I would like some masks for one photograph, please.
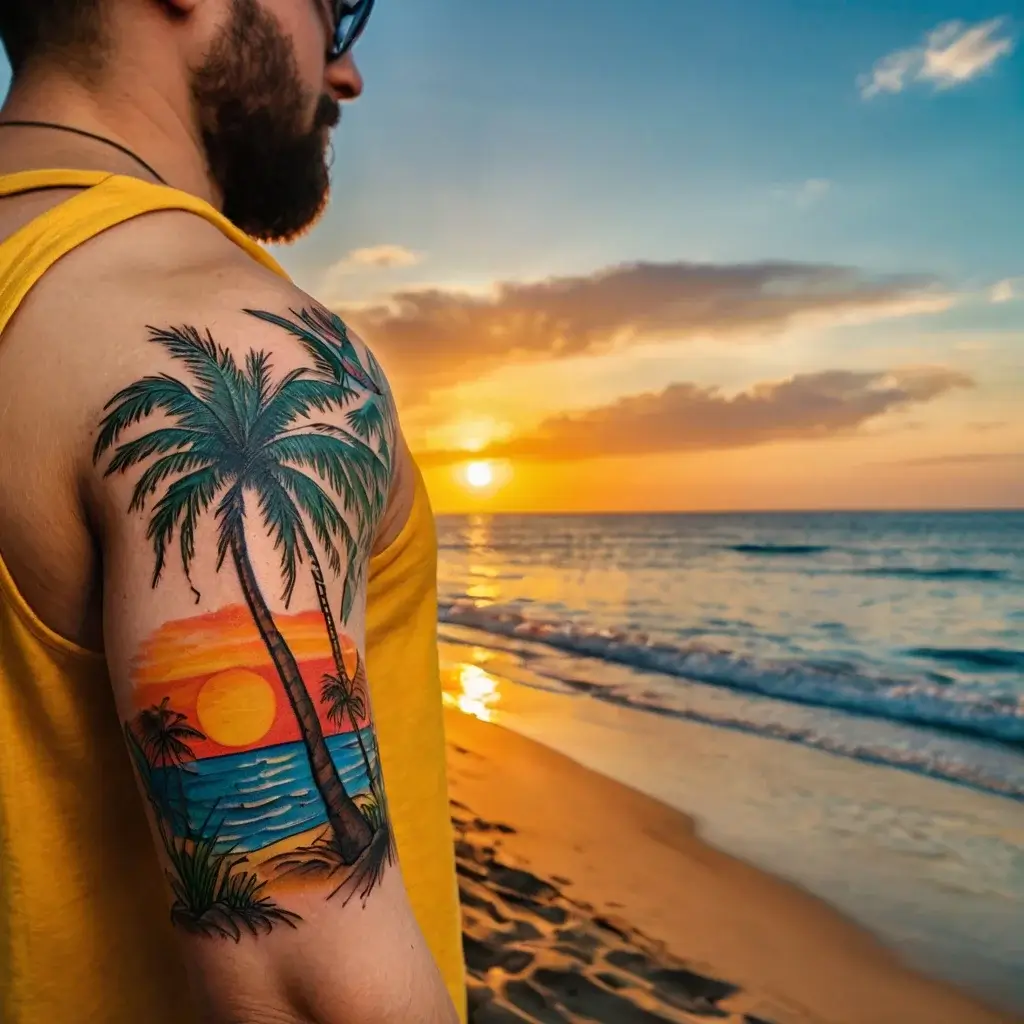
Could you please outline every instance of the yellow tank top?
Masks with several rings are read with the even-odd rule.
[[[102,654],[86,650],[55,634],[32,612],[0,558],[0,1020],[7,1024],[76,1024],[183,1024],[179,1001],[184,981],[168,918],[166,899],[139,799],[134,792]],[[466,1011],[457,888],[447,794],[441,696],[436,647],[436,542],[433,519],[419,474],[411,516],[395,542],[371,560],[367,602],[367,670],[396,843],[410,902],[461,1015]],[[122,222],[163,208],[189,211],[208,220],[259,263],[287,277],[272,257],[204,201],[181,191],[107,173],[49,170],[0,176],[0,197],[43,188],[77,187],[83,190],[45,213],[0,244],[0,336],[24,297],[50,266],[81,243]]]

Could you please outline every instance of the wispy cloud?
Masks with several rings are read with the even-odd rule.
[[[1007,279],[999,282],[992,286],[989,293],[989,298],[992,303],[996,304],[1000,304],[1012,301],[1017,297],[1014,280]]]
[[[421,263],[421,255],[403,246],[394,244],[382,244],[375,246],[354,249],[341,259],[326,268],[320,276],[316,291],[328,305],[334,304],[351,289],[346,281],[351,275],[367,272],[377,272],[411,267]]]
[[[809,178],[796,189],[793,199],[797,206],[805,208],[815,206],[823,200],[833,188],[833,184],[826,178]]]
[[[384,244],[375,246],[355,249],[331,267],[328,273],[349,273],[365,269],[388,269],[409,267],[418,264],[421,259],[420,255],[400,245]]]
[[[482,295],[438,289],[399,291],[382,304],[338,310],[379,353],[398,383],[413,381],[419,398],[432,388],[473,379],[508,363],[561,359],[612,351],[652,342],[693,340],[711,337],[728,339],[779,331],[806,324],[816,328],[935,312],[948,308],[954,300],[933,279],[917,275],[872,277],[849,268],[799,263],[702,264],[678,262],[624,264],[583,276],[552,278],[536,282],[503,282]]]
[[[689,383],[676,383],[659,392],[628,396],[611,404],[578,414],[552,417],[529,433],[491,447],[474,456],[550,461],[578,460],[603,456],[623,456],[672,451],[701,451],[747,447],[779,441],[822,438],[850,432],[887,413],[926,403],[954,389],[973,387],[973,381],[961,372],[942,367],[920,367],[873,373],[836,370],[797,375],[783,381],[763,383],[735,395]],[[421,452],[418,457],[428,465],[465,459],[466,452]]]
[[[1014,47],[1013,38],[1005,34],[997,35],[1005,24],[1004,19],[996,18],[973,26],[966,26],[961,22],[951,22],[939,27],[929,35],[920,76],[922,80],[934,82],[938,88],[946,88],[973,79],[993,66],[998,59],[1011,53]]]
[[[781,186],[773,189],[774,196],[784,202],[791,203],[801,209],[807,209],[817,205],[833,190],[833,184],[830,180],[822,178],[810,178],[795,185]]]
[[[971,26],[960,21],[947,22],[930,31],[921,44],[891,53],[878,60],[870,73],[860,76],[858,82],[863,98],[870,99],[882,93],[900,93],[912,82],[929,82],[937,89],[947,89],[971,80],[990,69],[999,59],[1010,54],[1014,48],[1014,40],[1004,31],[1006,18],[994,18]]]
[[[832,190],[832,182],[827,179],[817,178],[806,179],[799,190],[797,196],[797,203],[806,206],[814,205],[826,196]]]
[[[905,467],[920,467],[952,465],[983,465],[988,466],[1015,465],[1019,463],[1024,463],[1024,452],[986,452],[974,453],[953,454],[930,457],[926,457],[873,464],[878,465]]]

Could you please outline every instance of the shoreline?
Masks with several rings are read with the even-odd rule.
[[[486,607],[461,607],[457,601],[441,608],[439,642],[450,651],[479,647],[500,653],[506,662],[521,659],[513,678],[528,677],[532,655],[551,664],[555,671],[539,685],[551,692],[590,697],[619,707],[767,739],[778,739],[866,764],[910,772],[927,779],[962,786],[978,794],[1014,800],[1024,808],[1024,783],[1012,735],[957,721],[961,713],[973,712],[971,706],[947,705],[937,720],[905,714],[887,715],[883,707],[865,701],[854,672],[832,697],[801,701],[799,688],[809,685],[820,690],[837,684],[831,675],[786,662],[766,673],[730,651],[694,652],[670,644],[650,646],[645,635],[606,635],[600,630],[579,629],[570,623],[506,616],[505,611],[490,619]],[[602,683],[592,681],[581,665],[597,665]],[[890,694],[900,686],[897,669],[887,683]],[[736,673],[735,685],[721,686],[721,680]],[[783,686],[777,681],[792,672],[795,679]],[[874,685],[867,676],[859,679],[864,686]]]
[[[626,999],[639,1011],[662,1015],[628,1018],[621,1006],[609,1020],[690,1020],[680,999],[709,999],[734,1019],[789,1024],[1005,1024],[1011,1019],[950,985],[917,974],[871,934],[820,899],[706,843],[689,815],[582,765],[530,738],[448,707],[446,714],[450,783],[466,924],[467,955],[480,1021],[574,1019],[584,991],[595,1005]],[[528,893],[511,893],[500,880],[528,876]],[[544,915],[565,916],[573,927],[552,927]],[[610,963],[638,967],[632,975],[607,968]],[[660,994],[651,978],[661,978],[667,987]],[[511,1008],[527,1017],[500,1016]]]
[[[1024,955],[1020,925],[1024,902],[1020,871],[1024,861],[1024,814],[1015,802],[923,776],[777,739],[651,713],[574,693],[552,691],[545,682],[543,653],[537,670],[522,652],[441,641],[445,703],[524,735],[588,768],[664,803],[697,822],[704,842],[816,896],[874,936],[917,972],[945,981],[989,1003],[1020,1013],[1024,1010],[1024,977],[1018,969]],[[572,669],[585,675],[603,667],[582,663]]]

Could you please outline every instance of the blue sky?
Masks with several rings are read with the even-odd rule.
[[[345,313],[380,353],[395,383],[413,445],[425,458],[436,503],[454,509],[476,500],[459,482],[457,456],[473,447],[513,465],[502,507],[608,507],[608,473],[630,481],[624,507],[1024,504],[1024,180],[1024,3],[869,0],[520,0],[516,4],[455,0],[413,5],[380,0],[356,55],[368,84],[335,133],[335,200],[322,222],[295,246],[274,251],[300,284]]]
[[[926,82],[865,102],[856,79],[885,54],[917,44],[934,27],[955,17],[971,23],[1007,16],[1005,34],[1016,35],[1007,4],[780,2],[776,0],[633,0],[627,5],[600,0],[523,0],[515,4],[443,0],[424,11],[382,0],[358,55],[367,78],[366,96],[350,113],[338,137],[338,182],[349,191],[317,236],[295,252],[294,267],[317,266],[341,246],[373,245],[383,234],[430,253],[435,272],[461,278],[561,272],[630,258],[742,260],[770,257],[851,262],[881,270],[925,269],[964,280],[1017,274],[1024,217],[1018,162],[1024,147],[1024,65],[1016,53],[996,63],[991,73],[937,95]],[[807,181],[828,182],[827,192],[805,206],[801,189]]]

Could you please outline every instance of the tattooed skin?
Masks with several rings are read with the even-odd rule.
[[[152,557],[152,587],[160,587],[170,558],[179,562],[198,602],[201,596],[189,572],[200,564],[233,575],[238,601],[160,626],[145,642],[132,663],[133,713],[122,728],[154,820],[173,897],[172,922],[191,933],[232,938],[298,925],[300,916],[279,903],[278,884],[318,881],[329,896],[367,898],[395,857],[362,655],[346,629],[363,577],[372,538],[387,504],[397,432],[394,410],[380,367],[368,352],[357,350],[338,316],[316,305],[283,316],[253,309],[244,312],[297,338],[306,354],[306,366],[277,375],[266,351],[248,351],[242,365],[209,334],[193,327],[149,328],[149,340],[169,354],[181,371],[143,377],[116,393],[106,405],[92,457],[106,475],[129,474],[134,486],[128,512],[145,516]],[[254,564],[249,545],[258,530],[271,541],[279,562],[274,575]],[[308,574],[317,606],[296,613],[288,609],[301,574]],[[210,520],[216,545],[197,546],[197,529]],[[317,415],[341,409],[346,427],[317,421]],[[268,596],[278,593],[286,611],[273,611]]]

